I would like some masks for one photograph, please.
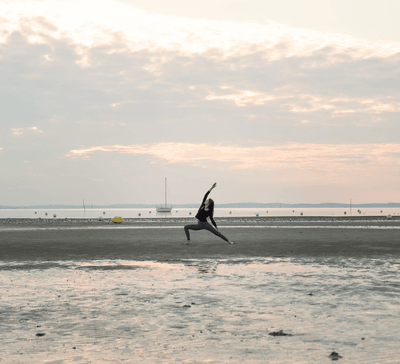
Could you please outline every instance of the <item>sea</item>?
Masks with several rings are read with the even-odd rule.
[[[198,208],[173,208],[171,213],[158,213],[155,208],[147,208],[135,209],[131,208],[109,209],[96,209],[88,208],[84,210],[82,209],[0,209],[0,218],[101,218],[112,218],[116,216],[120,216],[124,218],[149,218],[194,217]],[[257,217],[267,217],[316,216],[375,216],[400,215],[400,208],[364,208],[360,209],[354,208],[301,208],[297,209],[289,208],[272,208],[268,209],[254,208],[216,208],[214,212],[214,217]]]

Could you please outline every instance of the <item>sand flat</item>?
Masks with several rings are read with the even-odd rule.
[[[73,229],[74,225],[56,227],[51,224],[48,228],[41,226],[37,229],[26,230],[21,226],[14,230],[0,230],[0,260],[89,260],[98,259],[159,260],[193,258],[236,257],[311,256],[351,256],[355,257],[378,256],[385,254],[400,254],[399,229],[372,229],[365,226],[350,228],[333,226],[315,227],[309,228],[309,226],[292,228],[282,227],[225,227],[221,226],[221,232],[237,244],[230,246],[220,239],[205,231],[191,232],[193,246],[182,245],[186,240],[182,226],[158,226],[128,229],[123,225],[110,225],[106,227]]]
[[[370,220],[361,222],[300,220],[286,222],[281,226],[275,221],[241,222],[243,227],[234,227],[237,221],[221,222],[221,231],[238,244],[232,246],[204,231],[192,233],[193,246],[181,245],[185,240],[183,225],[175,220],[164,224],[156,221],[140,225],[137,221],[116,225],[93,221],[0,223],[0,316],[2,328],[0,332],[0,362],[39,363],[169,363],[174,362],[197,363],[327,363],[332,361],[330,353],[339,352],[341,363],[395,363],[400,355],[399,281],[400,251],[398,222],[377,221],[377,225],[372,225]],[[272,336],[281,330],[289,336]]]

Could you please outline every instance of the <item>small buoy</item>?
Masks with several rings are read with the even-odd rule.
[[[295,212],[295,210],[292,210],[292,212]]]
[[[344,215],[348,214],[346,213],[348,212],[344,211]]]
[[[37,214],[36,210],[35,213],[36,214]]]
[[[384,211],[381,210],[380,212],[382,213]]]
[[[102,217],[101,216],[98,218],[100,222],[101,220],[102,222]]]
[[[105,215],[105,212],[103,212],[103,215]]]
[[[55,214],[53,214],[53,218],[56,218],[58,216]]]
[[[141,216],[141,213],[138,213],[138,216]]]
[[[300,212],[301,217],[303,214],[303,212]]]
[[[256,217],[260,216],[259,215],[259,213],[256,213]]]
[[[189,212],[189,216],[190,215],[193,213]]]
[[[392,217],[391,213],[390,215],[389,213],[387,216],[387,219],[391,219]]]
[[[267,209],[266,213],[270,212],[268,211]]]
[[[233,213],[231,212],[230,210],[229,214]]]
[[[148,212],[151,213],[151,211]]]
[[[114,223],[121,223],[123,222],[123,218],[119,216],[116,216],[110,220]]]
[[[45,216],[47,216],[48,215],[46,211]]]

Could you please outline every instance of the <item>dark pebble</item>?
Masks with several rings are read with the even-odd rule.
[[[337,352],[333,352],[328,356],[333,360],[337,360],[339,359],[343,357],[341,356],[337,353]]]
[[[192,306],[190,305],[184,305],[181,307],[185,308],[189,308]]]
[[[36,333],[37,338],[38,337],[42,337],[45,336],[45,333]]]
[[[280,330],[275,332],[269,333],[268,334],[268,335],[275,336],[293,336],[292,334],[288,334],[283,332],[283,330]]]

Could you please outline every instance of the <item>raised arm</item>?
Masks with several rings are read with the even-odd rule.
[[[208,197],[210,193],[217,185],[215,182],[209,190],[208,190],[203,198],[201,205],[203,205]]]

